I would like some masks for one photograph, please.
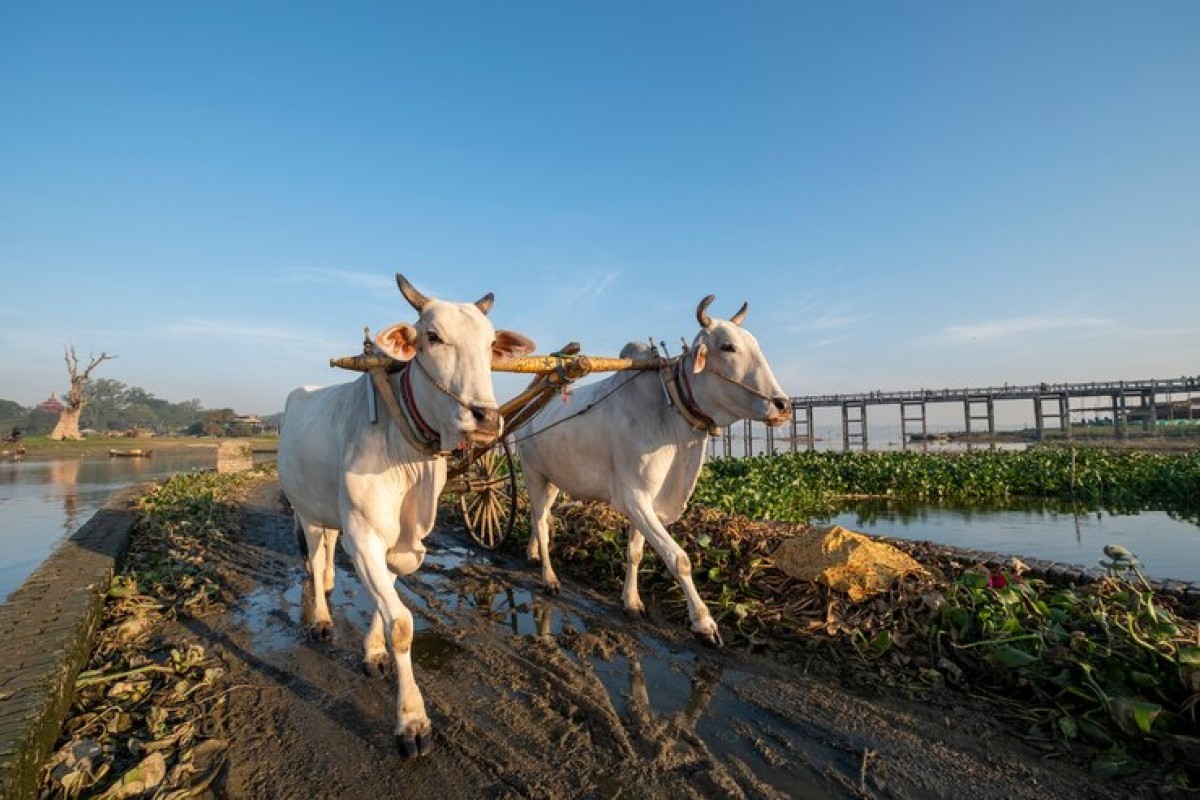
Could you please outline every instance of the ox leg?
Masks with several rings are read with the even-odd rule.
[[[369,630],[364,639],[364,656],[363,667],[365,672],[369,675],[376,678],[385,678],[391,673],[391,665],[384,635],[384,619],[382,613],[376,610],[372,617]]]
[[[377,612],[381,617],[381,625],[391,643],[397,678],[397,723],[395,731],[404,757],[423,755],[432,748],[432,727],[413,673],[411,654],[414,625],[412,614],[400,601],[395,585],[395,579],[387,565],[387,550],[382,540],[373,530],[367,529],[351,533],[348,529],[346,538],[348,543],[354,542],[353,559],[357,573],[371,593]]]
[[[686,599],[692,632],[710,644],[720,647],[723,643],[716,623],[707,607],[697,593],[691,575],[690,559],[680,546],[675,542],[657,516],[651,498],[644,494],[637,494],[627,508],[618,509],[628,516],[637,532],[644,536],[659,557],[668,568],[682,588]]]
[[[644,604],[640,598],[638,587],[638,569],[643,557],[644,551],[645,538],[635,527],[631,525],[626,528],[628,537],[626,574],[622,597],[624,607],[627,612],[634,615],[645,617],[646,613]]]
[[[551,519],[551,508],[560,490],[540,475],[532,471],[526,474],[526,485],[531,507],[531,534],[528,547],[528,558],[531,563],[541,562],[543,587],[547,593],[556,595],[560,593],[560,583],[551,565],[549,536]]]
[[[334,589],[336,572],[335,565],[336,545],[339,531],[335,529],[326,529],[324,538],[325,542],[325,553],[323,593],[328,597]]]
[[[312,587],[312,594],[305,592],[302,600],[312,604],[308,609],[302,609],[302,617],[311,636],[316,639],[328,639],[332,633],[332,622],[327,600],[328,593],[332,590],[332,576],[331,571],[327,573],[327,564],[332,565],[332,554],[336,546],[336,531],[319,526],[300,520],[307,552],[306,567]]]

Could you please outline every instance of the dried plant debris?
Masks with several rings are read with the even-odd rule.
[[[735,646],[770,651],[807,669],[868,689],[930,700],[970,694],[1016,724],[1016,729],[1039,746],[1085,754],[1098,774],[1132,774],[1154,760],[1168,764],[1169,790],[1200,786],[1200,729],[1200,630],[1194,617],[1172,596],[1159,593],[1141,576],[1135,557],[1119,548],[1110,548],[1102,580],[1077,585],[1033,577],[1018,559],[994,564],[963,562],[950,551],[929,546],[906,548],[926,571],[904,577],[879,595],[857,602],[823,584],[793,579],[775,568],[771,556],[783,539],[817,533],[808,525],[760,521],[694,506],[671,530],[691,559],[696,587]],[[555,563],[606,590],[619,591],[624,575],[625,520],[606,505],[568,502],[556,509]],[[686,620],[686,605],[671,575],[647,552],[639,584],[675,620]]]
[[[108,591],[102,624],[87,667],[77,678],[71,712],[64,723],[56,751],[44,766],[39,793],[44,798],[102,797],[107,798],[158,797],[175,799],[199,796],[214,782],[223,767],[226,744],[207,728],[212,709],[224,701],[223,671],[218,661],[199,644],[169,645],[164,634],[174,621],[221,612],[232,593],[219,568],[205,559],[204,553],[228,541],[240,520],[239,500],[246,486],[260,476],[258,472],[222,475],[206,472],[179,475],[154,489],[141,500],[126,566],[114,579]]]

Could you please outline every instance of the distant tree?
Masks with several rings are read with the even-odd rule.
[[[32,436],[44,436],[49,434],[53,429],[57,421],[58,415],[44,411],[37,407],[28,410],[22,430],[24,434]]]
[[[83,438],[79,428],[80,417],[86,404],[85,390],[93,370],[106,360],[110,360],[117,357],[103,352],[98,356],[89,356],[89,364],[80,373],[79,364],[73,345],[65,347],[65,360],[69,375],[70,387],[65,398],[65,406],[59,415],[58,421],[50,435],[51,439],[57,440],[70,439],[78,440]]]
[[[20,428],[23,433],[27,433],[26,421],[29,413],[28,409],[13,401],[7,400],[0,400],[0,431],[7,435],[14,427]]]
[[[102,431],[113,430],[123,430],[129,427],[122,418],[124,410],[128,404],[129,387],[124,383],[111,379],[101,378],[89,382],[85,388],[86,408],[81,417],[81,425],[86,428],[90,428]]]
[[[237,418],[237,414],[232,409],[226,408],[207,411],[199,422],[188,429],[188,433],[196,435],[221,436],[225,434],[228,424]]]

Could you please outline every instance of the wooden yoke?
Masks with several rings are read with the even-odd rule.
[[[580,354],[578,343],[572,342],[557,352],[546,355],[535,355],[492,363],[492,372],[531,374],[535,376],[525,390],[502,405],[499,410],[505,421],[505,430],[511,432],[519,428],[543,408],[555,394],[573,382],[595,372],[607,372],[633,370],[657,370],[668,361],[653,353],[636,359],[587,356]],[[363,352],[358,355],[330,358],[330,366],[360,372],[379,372],[394,373],[405,368],[406,362],[399,361],[378,350],[370,337],[369,330],[364,330]]]
[[[523,373],[536,375],[525,390],[501,406],[500,412],[505,421],[505,429],[509,432],[517,430],[545,407],[553,396],[572,382],[595,372],[658,369],[663,361],[656,355],[641,359],[595,357],[580,355],[578,343],[572,342],[551,355],[536,355],[494,363],[492,369],[496,372]]]

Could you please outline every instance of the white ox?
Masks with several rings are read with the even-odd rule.
[[[748,417],[777,427],[790,418],[790,401],[778,384],[755,338],[740,326],[748,308],[745,304],[729,321],[710,318],[706,310],[714,298],[710,295],[700,302],[696,313],[701,330],[670,372],[619,373],[573,392],[570,404],[554,404],[538,414],[518,433],[517,448],[531,504],[532,533],[527,552],[531,562],[541,561],[544,589],[557,594],[560,585],[550,562],[549,535],[551,506],[561,489],[575,499],[605,501],[630,520],[623,603],[627,612],[646,613],[638,592],[637,572],[646,539],[679,583],[685,596],[693,632],[720,647],[719,628],[693,586],[690,559],[665,528],[681,516],[693,491],[706,455],[707,432]],[[630,343],[621,356],[632,356],[649,349],[644,344]],[[668,404],[668,385],[674,402]]]
[[[530,353],[534,344],[519,334],[495,329],[486,317],[494,299],[490,293],[475,303],[453,303],[425,297],[397,274],[400,291],[419,313],[417,324],[396,324],[376,336],[376,346],[392,357],[410,365],[386,378],[411,422],[406,430],[380,401],[374,423],[368,405],[370,374],[348,384],[316,389],[304,388],[293,391],[287,399],[279,443],[278,468],[281,486],[303,531],[313,590],[305,596],[306,615],[316,636],[328,636],[332,626],[326,596],[333,583],[333,556],[339,530],[358,575],[369,592],[376,608],[365,642],[365,665],[380,675],[387,672],[389,640],[397,679],[397,736],[404,756],[423,755],[432,746],[432,728],[412,672],[413,615],[399,600],[394,577],[411,574],[421,565],[426,551],[422,541],[434,524],[439,497],[446,480],[445,453],[469,445],[488,445],[501,435],[503,423],[494,398],[491,362]]]

